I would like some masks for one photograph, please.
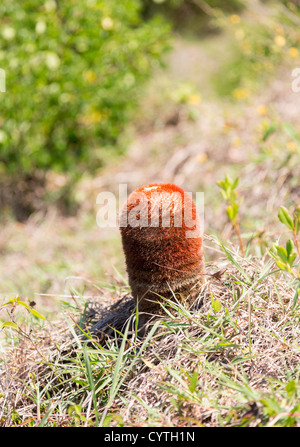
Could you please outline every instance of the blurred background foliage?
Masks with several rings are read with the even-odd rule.
[[[68,202],[73,183],[86,172],[91,174],[112,162],[126,150],[128,129],[134,119],[141,128],[152,110],[144,116],[138,107],[145,96],[145,83],[164,61],[164,56],[178,34],[186,35],[191,39],[200,39],[208,34],[219,34],[225,31],[232,36],[230,51],[224,55],[221,68],[212,74],[210,81],[215,96],[233,101],[245,100],[263,82],[270,78],[284,59],[296,60],[299,56],[300,37],[299,30],[300,18],[298,2],[232,0],[225,2],[218,0],[114,0],[71,0],[67,1],[49,0],[41,2],[37,0],[5,0],[0,4],[0,67],[6,71],[6,93],[1,93],[0,128],[0,206],[2,210],[10,208],[19,220],[23,220],[33,211],[41,207],[45,200],[62,199],[68,213],[73,209]],[[172,82],[160,94],[162,107],[177,105],[189,120],[197,118],[195,106],[201,99],[198,85],[183,81],[174,86]],[[46,176],[49,171],[62,173],[67,179],[55,195],[46,191]],[[170,123],[176,123],[176,114],[168,119]],[[161,112],[158,106],[153,113]],[[205,60],[201,69],[205,71]]]
[[[119,152],[123,149],[119,138],[127,124],[138,97],[139,90],[161,58],[162,54],[168,45],[169,27],[158,18],[142,20],[141,3],[137,0],[83,1],[79,0],[61,1],[18,0],[0,2],[0,64],[6,71],[7,93],[1,95],[0,130],[0,169],[1,177],[8,175],[15,183],[24,180],[34,188],[43,182],[43,173],[50,169],[74,175],[87,170],[92,171],[102,166],[112,151]],[[20,202],[15,208],[21,217]]]

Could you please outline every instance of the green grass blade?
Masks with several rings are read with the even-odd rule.
[[[223,249],[229,260],[233,263],[243,276],[246,280],[249,286],[252,283],[251,279],[249,276],[242,268],[234,258],[229,251],[230,250],[227,250],[225,246],[220,242],[221,245]]]

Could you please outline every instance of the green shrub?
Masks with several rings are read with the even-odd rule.
[[[145,22],[140,18],[140,0],[74,0],[62,1],[16,0],[12,2],[0,2],[0,67],[6,71],[6,93],[0,93],[1,106],[0,115],[0,174],[33,175],[36,171],[52,169],[72,173],[100,167],[110,150],[118,150],[118,139],[127,124],[144,81],[159,62],[168,40],[168,27],[157,19]]]

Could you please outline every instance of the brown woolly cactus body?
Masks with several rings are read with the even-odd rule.
[[[181,300],[193,300],[199,285],[204,281],[204,264],[200,223],[195,204],[188,194],[174,184],[152,184],[135,190],[129,197],[123,208],[120,218],[120,227],[129,280],[134,299],[138,302],[140,312],[149,312],[157,310],[159,305],[160,296],[171,299],[175,295]]]

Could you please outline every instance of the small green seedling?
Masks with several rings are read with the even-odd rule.
[[[226,209],[228,217],[232,224],[238,236],[239,240],[240,247],[243,257],[245,254],[245,250],[243,241],[241,235],[239,224],[239,216],[238,214],[241,201],[237,201],[238,195],[236,191],[236,186],[237,188],[239,182],[239,178],[232,180],[226,173],[224,181],[218,181],[217,183],[221,191],[221,194],[228,204],[227,209]]]
[[[22,301],[20,297],[14,297],[0,306],[0,310],[4,309],[5,308],[10,307],[12,311],[18,306],[22,306],[26,308],[29,312],[35,316],[40,319],[45,319],[45,317],[43,316],[29,305],[23,301]],[[11,321],[6,321],[8,322],[0,323],[0,329],[5,328],[10,328],[16,330],[20,329],[19,328],[16,323]]]
[[[290,214],[286,207],[281,206],[278,213],[278,217],[281,222],[290,230],[292,231],[294,238],[298,255],[300,258],[300,246],[298,236],[300,229],[300,205],[298,205],[295,209],[293,213],[293,218]]]
[[[294,245],[293,247],[293,242],[289,239],[286,244],[286,247],[279,246],[278,244],[273,244],[273,251],[268,251],[270,255],[275,261],[276,265],[282,270],[286,271],[294,275],[295,277],[295,273],[293,269],[294,262],[296,258],[297,254],[297,253],[293,251]],[[300,280],[300,276],[298,273],[297,275]]]
[[[268,252],[273,259],[274,259],[276,264],[281,270],[286,271],[294,276],[298,280],[300,281],[300,273],[294,268],[294,264],[298,254],[300,259],[300,250],[298,236],[300,229],[300,206],[296,207],[292,216],[284,206],[280,206],[278,213],[278,218],[293,234],[296,247],[296,251],[294,251],[294,242],[290,239],[286,242],[286,247],[280,246],[277,244],[273,244],[273,250]]]
[[[298,236],[300,229],[300,206],[297,206],[294,211],[292,217],[286,207],[281,206],[279,209],[278,216],[279,219],[293,234],[296,247],[296,250],[294,250],[294,242],[290,239],[286,242],[286,247],[280,246],[277,244],[273,244],[273,250],[268,250],[269,255],[274,259],[277,266],[280,270],[285,271],[292,275],[294,278],[292,285],[296,285],[295,295],[293,301],[293,308],[295,308],[300,292],[300,271],[295,268],[295,262],[297,255],[300,259],[300,248],[299,243]]]
[[[222,306],[221,305],[220,301],[218,299],[214,299],[214,297],[212,293],[211,294],[211,304],[214,311],[214,312],[218,313],[217,312],[221,311]]]
[[[263,132],[261,138],[262,141],[265,142],[266,142],[268,138],[272,135],[278,130],[278,126],[277,124],[272,122],[273,123],[268,124],[264,126],[263,127]]]

